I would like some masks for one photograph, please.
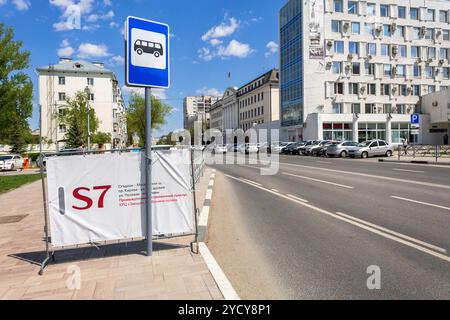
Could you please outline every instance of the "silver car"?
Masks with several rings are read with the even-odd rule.
[[[391,157],[394,151],[393,147],[382,140],[373,140],[362,143],[358,145],[358,149],[349,151],[349,156],[353,158],[358,157],[366,159],[366,158],[376,156],[384,156]]]
[[[349,141],[343,141],[336,144],[330,145],[327,149],[327,155],[331,157],[339,157],[344,158],[348,156],[350,150],[357,150],[358,148],[358,144],[357,142]]]
[[[23,158],[19,155],[2,155],[4,156],[0,156],[0,171],[4,170],[8,170],[13,171],[20,169],[21,171],[24,167],[24,162]]]

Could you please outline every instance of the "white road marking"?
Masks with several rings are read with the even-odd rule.
[[[334,218],[348,223],[370,232],[374,233],[386,238],[405,245],[443,260],[450,263],[450,257],[438,252],[432,250],[423,246],[417,244],[421,240],[415,240],[414,243],[410,241],[405,240],[406,235],[401,238],[369,226],[368,223],[363,224],[356,221],[355,222],[355,218],[350,219],[338,214],[333,213],[304,202],[295,199],[268,189],[250,184],[242,179],[228,175],[224,175],[237,181],[251,185],[254,187],[267,192],[275,195],[282,198],[287,199],[303,206]]]
[[[290,194],[287,194],[287,196],[296,200],[303,202],[308,203],[309,201],[298,197]]]
[[[263,185],[254,181],[242,178],[244,180],[252,184],[259,186],[263,186]]]
[[[205,243],[199,243],[198,246],[200,253],[202,256],[209,269],[225,300],[240,300],[240,298],[234,289],[232,285],[219,265],[209,250]]]
[[[317,179],[314,178],[297,175],[284,172],[283,171],[283,175],[285,175],[303,179],[317,182],[331,185],[348,189],[354,189],[354,187],[340,184],[328,181]]]
[[[305,168],[324,171],[329,172],[338,173],[357,176],[385,180],[399,182],[408,183],[412,184],[432,187],[446,189],[450,189],[450,185],[444,185],[418,181],[412,180],[402,179],[376,175],[360,173],[348,171],[339,170],[323,168],[301,165],[286,163],[281,163],[285,165]]]
[[[336,214],[340,215],[352,220],[356,221],[374,228],[404,239],[421,245],[429,248],[433,250],[438,251],[445,254],[447,253],[447,250],[436,246],[408,236],[402,234],[391,230],[380,226],[352,216],[350,216],[340,212],[336,212]]]
[[[279,190],[275,189],[270,189],[273,191],[277,193],[279,193]]]
[[[408,170],[406,169],[391,169],[394,171],[406,172],[417,173],[425,173],[425,171]]]
[[[332,162],[320,161],[316,161],[317,163],[326,164],[332,164]]]
[[[198,224],[200,225],[198,226],[206,227],[208,224],[209,215],[210,207],[208,206],[203,206],[200,216]]]
[[[395,196],[391,196],[391,198],[392,198],[405,201],[428,206],[442,209],[446,210],[450,210],[450,207],[447,207],[430,203],[419,201],[411,199]]]

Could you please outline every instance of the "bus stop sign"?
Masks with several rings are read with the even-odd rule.
[[[169,26],[166,24],[129,16],[126,20],[125,27],[126,55],[126,82],[127,86],[158,88],[169,88],[170,84],[170,59],[169,36]]]

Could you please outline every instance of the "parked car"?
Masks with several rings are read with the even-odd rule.
[[[290,143],[288,142],[275,142],[274,144],[273,142],[270,148],[270,152],[276,154],[277,154],[281,153],[283,148],[287,146]]]
[[[280,152],[282,154],[290,154],[291,148],[293,148],[296,143],[294,142],[290,142],[292,143],[289,143],[282,148]]]
[[[282,151],[283,154],[294,154],[294,152],[299,146],[304,145],[304,142],[294,142],[296,143],[292,143],[286,146]]]
[[[349,141],[344,141],[328,146],[327,151],[327,155],[330,157],[339,157],[344,158],[348,156],[350,150],[354,150],[358,149],[358,144],[357,142]]]
[[[338,144],[340,142],[334,141],[329,141],[322,144],[317,147],[318,148],[313,148],[312,151],[312,156],[327,156],[327,150],[330,146]]]
[[[263,142],[265,143],[258,143],[257,146],[259,151],[257,152],[262,153],[267,153],[269,149],[269,146],[267,142]]]
[[[313,145],[316,141],[314,140],[311,140],[307,141],[302,144],[301,144],[293,150],[293,154],[295,155],[299,155],[304,154],[305,149],[308,147]]]
[[[247,143],[239,146],[239,152],[242,154],[258,153],[258,148],[256,144],[251,144]]]
[[[213,154],[226,154],[228,151],[227,146],[225,145],[215,145],[212,151]]]
[[[6,155],[0,156],[0,171],[7,170],[13,171],[18,170],[23,170],[24,166],[24,160],[20,155],[16,155],[12,154],[13,155]]]
[[[312,155],[314,151],[314,149],[319,148],[323,146],[330,141],[328,140],[319,140],[317,141],[316,141],[310,146],[306,148],[305,147],[304,154],[307,155]]]
[[[382,140],[372,140],[359,144],[357,150],[349,150],[349,156],[353,158],[359,157],[364,159],[369,157],[378,156],[384,156],[391,157],[394,151],[393,146],[388,144]]]

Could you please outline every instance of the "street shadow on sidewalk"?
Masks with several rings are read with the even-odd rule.
[[[146,255],[146,241],[141,240],[139,241],[126,242],[93,246],[64,249],[59,249],[54,251],[54,258],[51,262],[51,264],[59,264],[104,258],[132,255]],[[29,252],[13,254],[8,255],[9,257],[30,263],[39,266],[46,257],[46,251],[39,251],[37,252]],[[186,245],[167,243],[162,243],[160,239],[158,242],[154,241],[153,244],[153,252],[185,248],[189,248],[190,246]]]

